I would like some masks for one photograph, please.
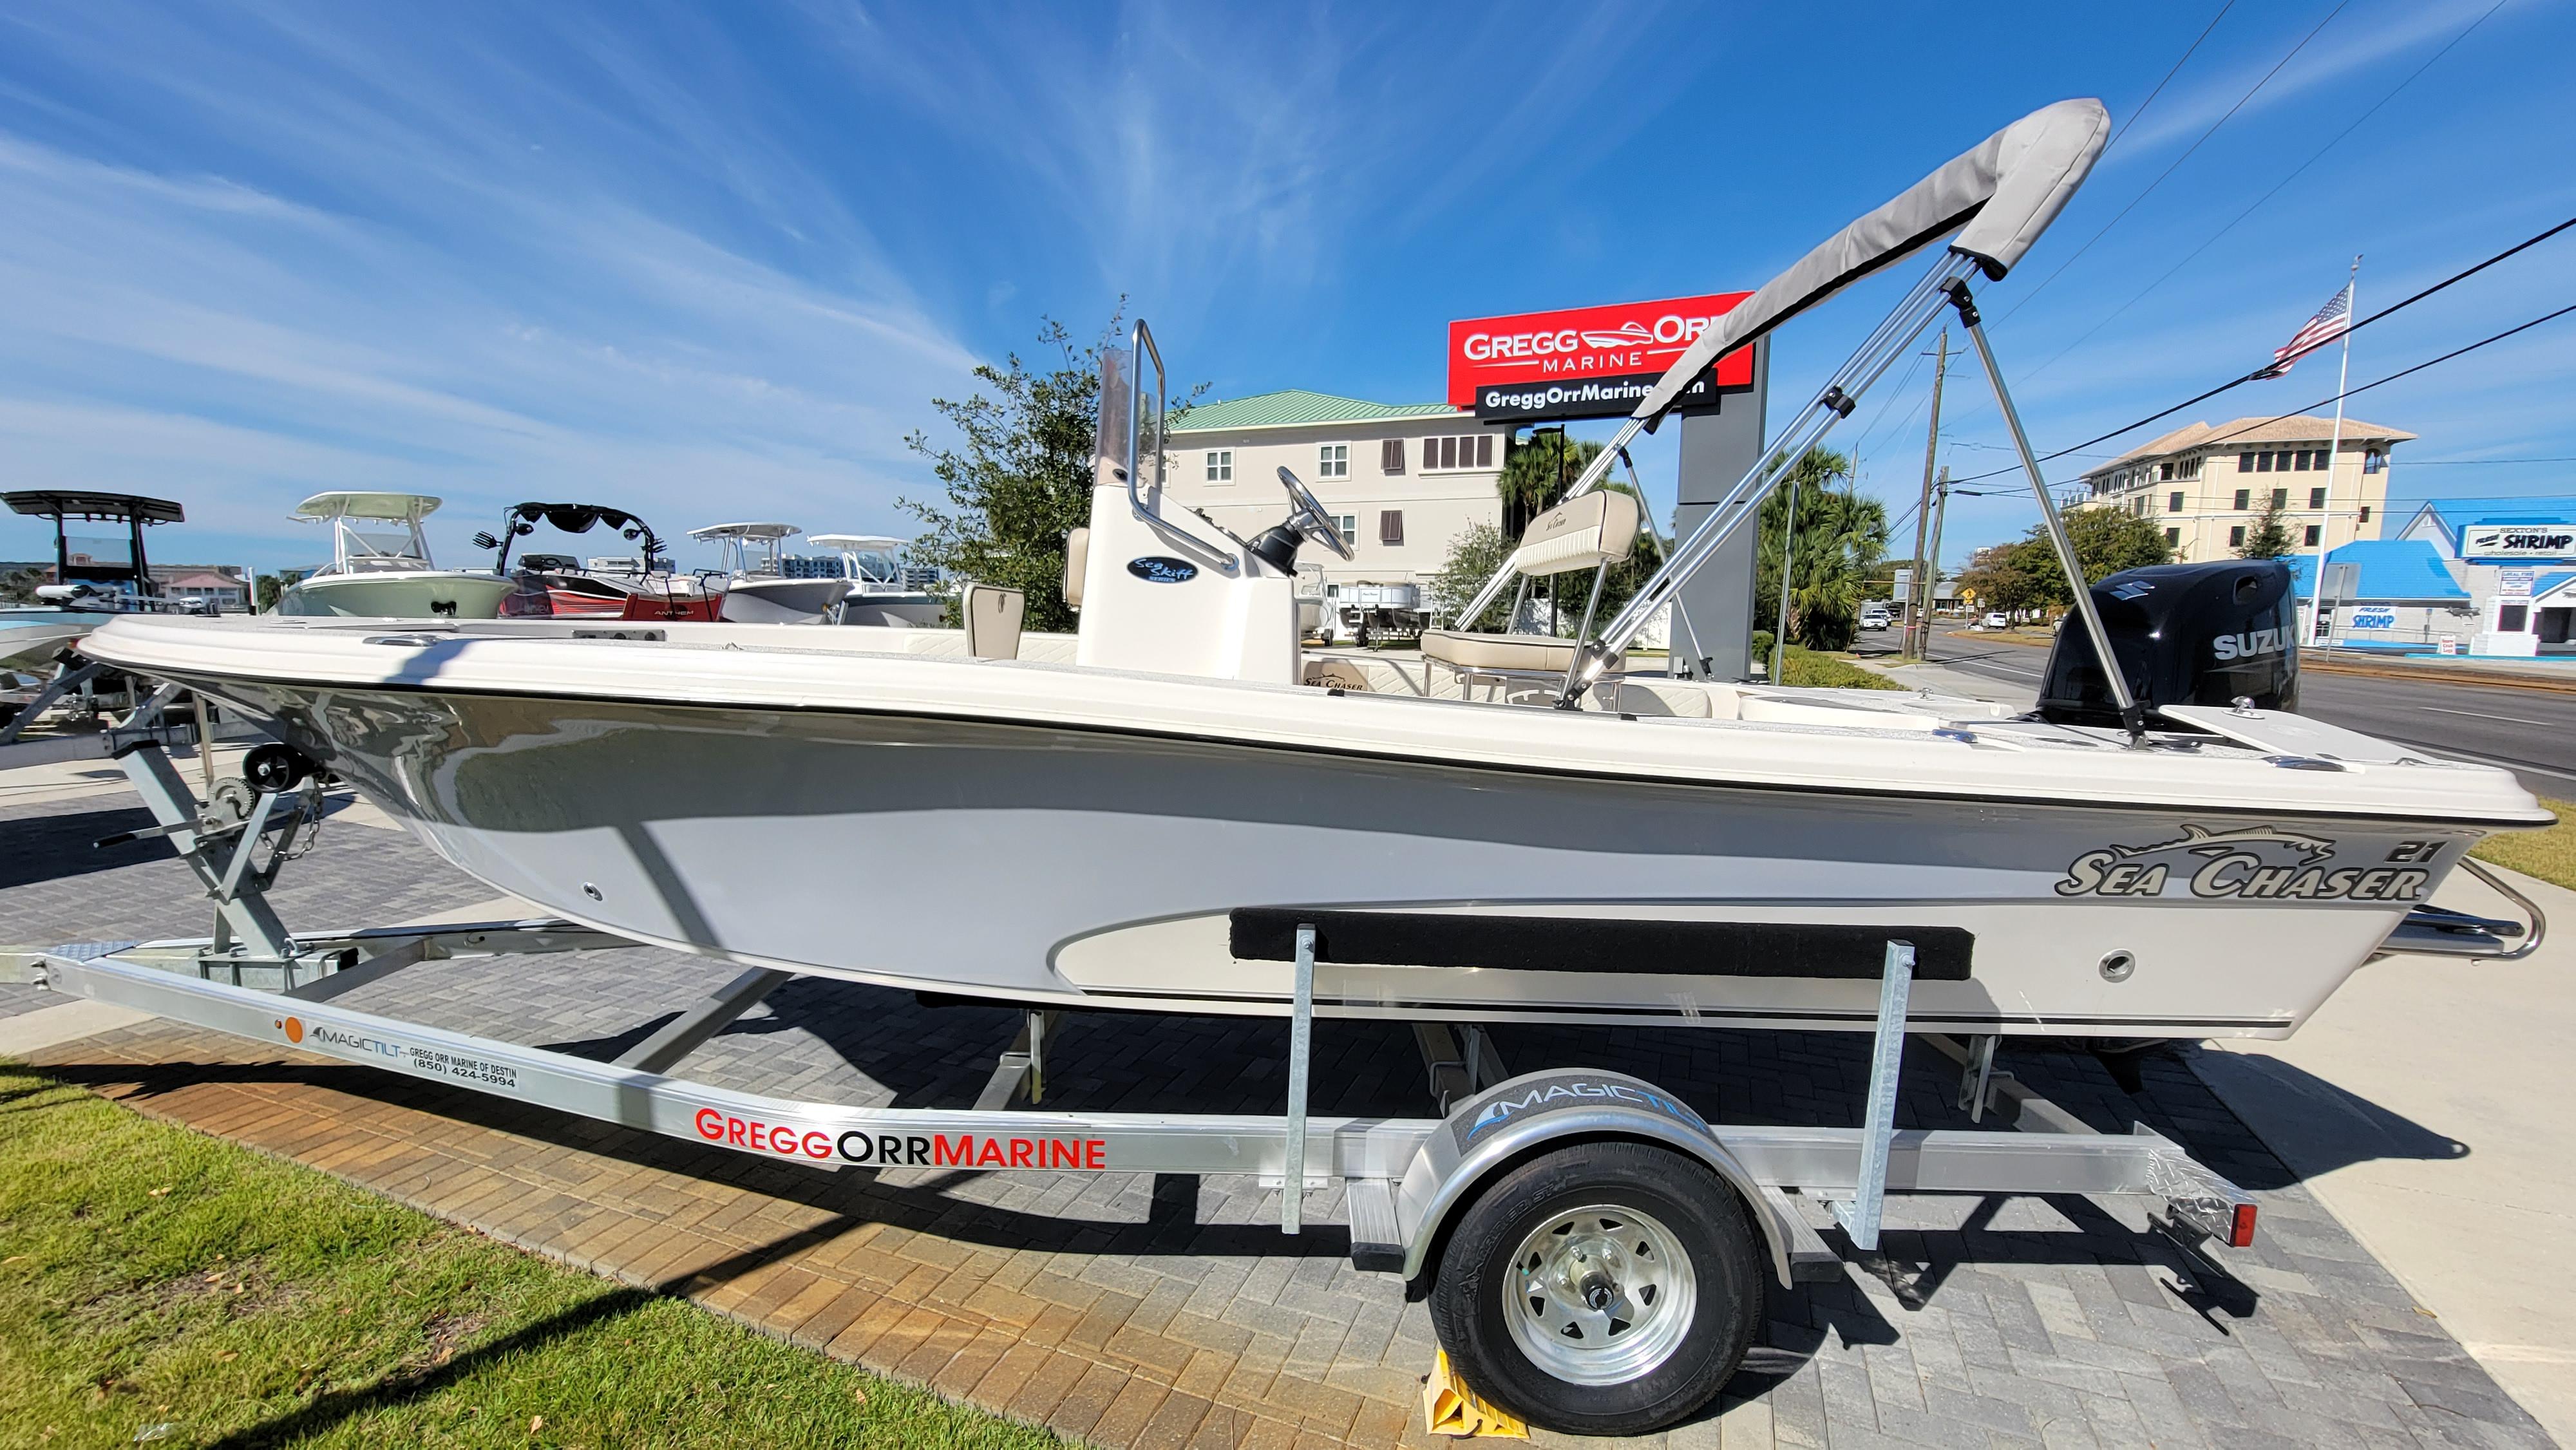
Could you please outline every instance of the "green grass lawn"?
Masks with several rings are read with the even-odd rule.
[[[1786,649],[1782,667],[1782,684],[1790,686],[1903,690],[1905,686],[1876,672],[1859,667],[1840,657],[1791,645]]]
[[[2504,866],[2576,891],[2576,803],[2544,798],[2540,804],[2557,814],[2558,824],[2538,831],[2513,831],[2491,836],[2471,852],[2479,859]]]
[[[771,1339],[682,1301],[622,1287],[477,1236],[314,1171],[139,1115],[22,1067],[0,1066],[0,1447],[125,1446],[1039,1446],[1052,1438]]]

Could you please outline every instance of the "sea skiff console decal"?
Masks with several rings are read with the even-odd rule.
[[[1131,574],[1147,582],[1171,584],[1186,583],[1195,577],[1198,572],[1197,566],[1187,561],[1167,556],[1145,556],[1130,560],[1126,567]]]
[[[2160,897],[2179,886],[2195,898],[2215,900],[2412,902],[2424,895],[2444,840],[2412,840],[2395,843],[2382,862],[2363,866],[2336,866],[2337,842],[2265,825],[2221,831],[2186,824],[2181,837],[2140,846],[2116,845],[2078,855],[2054,889],[2059,896]]]

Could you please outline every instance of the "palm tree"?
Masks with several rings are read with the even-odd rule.
[[[1794,493],[1797,512],[1793,560],[1789,570],[1787,637],[1811,649],[1841,649],[1849,646],[1869,579],[1884,557],[1888,536],[1887,512],[1878,501],[1859,497],[1853,489],[1834,490],[1832,481],[1851,477],[1847,456],[1813,447],[1794,466],[1791,481],[1774,490],[1761,509],[1756,590],[1756,627],[1779,631],[1784,526]]]

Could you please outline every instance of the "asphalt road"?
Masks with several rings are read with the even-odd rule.
[[[2307,671],[2300,680],[2300,712],[2386,740],[2401,742],[2436,754],[2509,768],[2536,794],[2576,800],[2576,694],[2440,681],[2418,681]],[[2044,648],[1935,632],[1928,651],[1931,661],[2018,687],[2034,699],[2048,652]],[[1897,637],[1891,631],[1884,637],[1892,648]],[[1863,648],[1879,642],[1866,637]]]

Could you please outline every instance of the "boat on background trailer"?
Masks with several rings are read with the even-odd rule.
[[[275,612],[289,616],[492,619],[515,586],[510,580],[488,572],[437,568],[420,525],[442,505],[438,497],[389,492],[336,491],[314,495],[298,505],[292,517],[300,522],[328,525],[334,542],[332,562],[287,586]]]
[[[771,522],[741,522],[707,526],[689,531],[691,539],[718,544],[721,555],[717,576],[722,588],[714,604],[717,619],[731,623],[823,623],[848,591],[847,581],[836,576],[795,578],[782,572],[782,542],[802,532],[796,525]]]
[[[847,534],[809,534],[808,542],[839,553],[843,577],[849,581],[848,591],[835,609],[835,622],[851,626],[935,628],[943,622],[948,600],[907,582],[901,558],[908,541],[890,536]]]

